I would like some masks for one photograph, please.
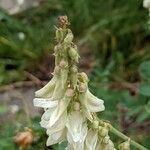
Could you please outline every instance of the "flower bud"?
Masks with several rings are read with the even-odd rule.
[[[104,126],[99,132],[100,136],[105,137],[108,135],[108,128],[107,130]]]
[[[78,88],[79,92],[83,93],[87,91],[87,85],[84,83],[80,83],[79,87]]]
[[[110,139],[110,138],[111,137],[107,136],[103,138],[105,139],[102,140],[103,143],[108,144]]]
[[[73,39],[73,35],[71,30],[69,29],[68,28],[68,33],[64,39],[64,42],[67,43],[71,43]]]
[[[99,121],[95,120],[93,122],[93,127],[94,129],[98,129],[99,125]]]
[[[74,90],[70,88],[68,89],[67,89],[66,93],[67,97],[73,97],[74,95]]]
[[[78,63],[78,59],[79,57],[78,53],[76,49],[71,47],[68,52],[71,59],[76,62]]]
[[[122,143],[118,146],[119,150],[130,150],[130,138],[129,140]]]
[[[78,71],[77,66],[73,65],[70,69],[71,73],[77,73]]]
[[[68,66],[68,62],[64,60],[61,60],[60,64],[59,65],[62,69],[67,67]]]
[[[73,107],[75,111],[79,111],[80,109],[80,103],[79,102],[75,102],[74,105],[74,107]]]
[[[78,73],[78,79],[83,82],[88,82],[88,78],[86,74],[87,73],[82,72],[80,73]]]
[[[63,37],[63,32],[61,28],[60,28],[56,30],[56,39],[58,42],[62,41]]]

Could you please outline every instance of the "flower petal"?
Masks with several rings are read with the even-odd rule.
[[[90,111],[91,112],[96,112],[103,111],[105,109],[104,105],[104,101],[100,99],[95,96],[88,90],[87,91],[87,104],[88,108]]]
[[[71,99],[71,97],[69,97],[65,96],[64,98],[59,101],[57,106],[55,110],[52,112],[51,117],[49,123],[49,127],[53,126],[55,123],[65,111],[66,110],[69,103]]]
[[[34,106],[44,108],[52,108],[57,106],[58,105],[58,101],[53,101],[50,99],[40,98],[36,98],[34,99],[33,100]]]
[[[98,139],[98,133],[97,132],[92,130],[93,129],[90,129],[87,134],[86,139],[86,140],[85,144],[87,149],[90,150],[95,150]]]
[[[87,94],[85,93],[80,93],[79,96],[79,100],[81,103],[82,104],[82,108],[83,112],[88,119],[92,122],[93,118],[91,113],[88,108],[87,99]]]
[[[144,0],[143,3],[143,7],[148,8],[150,8],[150,0]]]
[[[44,97],[42,98],[51,97],[52,96],[56,81],[56,77],[53,77],[44,87],[39,90],[35,92],[35,97]]]
[[[85,118],[82,113],[78,111],[73,111],[75,112],[70,112],[72,113],[68,116],[68,120],[66,126],[68,130],[67,135],[67,137],[68,143],[72,145],[74,149],[75,150],[83,150],[85,138],[87,134],[87,125],[85,121]]]
[[[66,134],[66,130],[64,130],[66,129],[62,130],[58,132],[53,133],[53,134],[48,137],[46,145],[49,146],[54,144],[59,143],[65,140]]]
[[[62,114],[58,121],[51,127],[49,127],[48,123],[46,127],[47,129],[47,134],[50,135],[54,133],[55,132],[57,132],[65,128],[65,127],[67,120],[67,112],[63,113],[65,114]]]

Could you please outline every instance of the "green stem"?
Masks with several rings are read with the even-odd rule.
[[[127,140],[130,138],[128,137],[116,129],[111,125],[110,126],[110,131],[114,134],[126,141]],[[131,145],[135,147],[140,150],[149,150],[143,146],[132,140],[130,140]]]

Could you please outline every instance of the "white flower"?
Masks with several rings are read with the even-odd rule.
[[[52,115],[52,111],[53,113],[56,108],[57,107],[55,107],[51,108],[49,108],[45,110],[45,112],[42,116],[40,124],[41,124],[41,126],[47,129],[47,133],[49,136],[46,144],[48,145],[46,146],[49,146],[60,142],[64,140],[66,136],[65,137],[66,132],[65,131],[65,127],[67,116],[66,112],[63,113],[65,114],[62,114],[59,120],[52,126],[48,125],[50,124],[50,119]]]
[[[67,88],[67,83],[66,85],[67,81],[68,73],[68,68],[63,68],[62,70],[60,66],[56,66],[54,71],[54,75],[50,82],[49,82],[41,89],[35,92],[35,96],[39,98],[48,98],[53,101],[54,100],[59,100],[63,98],[65,94],[65,92]]]
[[[98,132],[91,129],[90,129],[87,134],[85,144],[86,149],[89,150],[95,150],[96,148],[97,143],[98,139]]]
[[[83,110],[87,118],[91,121],[93,120],[92,114],[90,113],[95,112],[99,112],[104,110],[105,109],[103,100],[100,99],[95,96],[87,89],[86,92],[82,93],[79,94],[79,99],[83,107]]]
[[[143,7],[150,9],[150,0],[144,0],[143,3]]]
[[[53,126],[58,119],[59,121],[59,119],[64,112],[66,111],[68,106],[71,99],[71,97],[69,97],[66,95],[65,94],[64,98],[59,101],[57,106],[53,112],[52,112],[49,123],[49,126]]]
[[[72,111],[68,117],[68,120],[66,126],[68,130],[67,133],[67,139],[69,144],[70,144],[68,147],[69,150],[69,147],[73,147],[74,150],[83,150],[84,146],[85,136],[86,138],[87,132],[87,123],[84,121],[86,121],[84,116],[83,115],[80,111],[74,111],[73,113]]]
[[[48,125],[50,124],[50,120],[52,113],[54,110],[54,108],[50,108],[52,109],[47,109],[43,115],[42,114],[41,122],[40,123],[42,127],[47,129],[47,134],[51,134],[58,131],[63,130],[61,129],[65,128],[66,123],[67,119],[67,112],[65,111],[61,116],[57,122],[56,120],[56,123],[52,126]]]

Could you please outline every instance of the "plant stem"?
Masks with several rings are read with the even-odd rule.
[[[111,125],[110,126],[110,132],[111,132],[121,138],[126,141],[127,140],[130,138],[128,137],[116,129]],[[149,150],[143,146],[132,140],[130,140],[131,145],[135,147],[140,150]]]

